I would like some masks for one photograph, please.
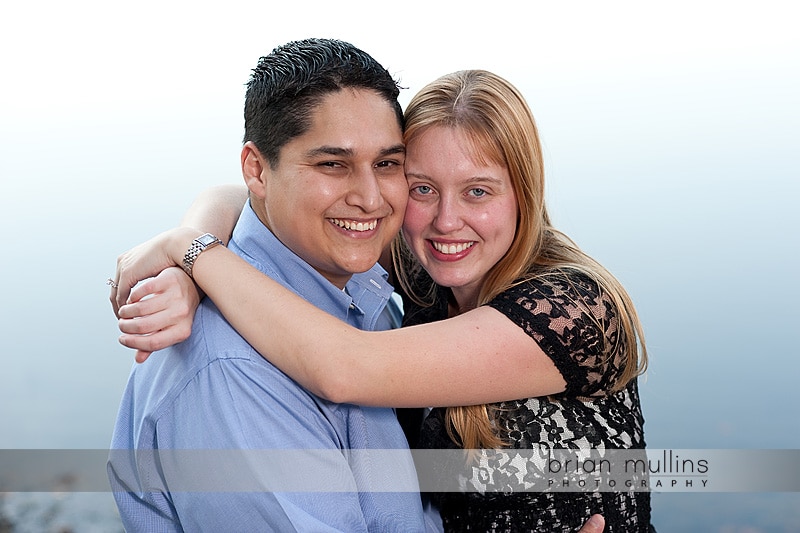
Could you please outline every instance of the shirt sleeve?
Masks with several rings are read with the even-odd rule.
[[[615,306],[609,295],[601,291],[597,283],[584,274],[570,272],[552,274],[547,276],[526,281],[498,295],[488,304],[504,314],[526,332],[552,360],[567,383],[565,394],[571,396],[605,396],[622,374],[624,362],[625,340],[620,330]]]
[[[366,522],[350,468],[336,433],[319,411],[310,395],[286,379],[262,379],[266,367],[260,360],[220,359],[203,369],[158,418],[155,425],[154,448],[158,448],[152,473],[158,476],[155,483],[163,483],[184,529],[196,531],[367,531]],[[305,490],[312,482],[317,483],[316,490]],[[322,451],[316,455],[302,450]],[[330,493],[325,483],[331,483]]]

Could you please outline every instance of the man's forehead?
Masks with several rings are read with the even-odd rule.
[[[384,155],[401,154],[405,152],[402,135],[402,128],[392,104],[376,92],[364,89],[353,89],[333,92],[326,95],[312,111],[308,129],[301,135],[293,139],[292,143],[307,157],[380,157]]]

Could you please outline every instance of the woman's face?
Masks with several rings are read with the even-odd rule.
[[[488,272],[507,252],[515,236],[517,217],[517,202],[507,167],[495,164],[477,165],[470,156],[470,144],[460,129],[436,126],[430,128],[407,144],[405,167],[409,188],[409,197],[403,225],[404,236],[414,254],[437,284],[451,288],[461,308],[475,306],[480,289]]]

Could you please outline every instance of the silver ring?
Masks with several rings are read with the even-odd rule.
[[[110,286],[114,289],[118,289],[118,285],[113,279],[109,278],[108,279],[106,282],[106,284]]]

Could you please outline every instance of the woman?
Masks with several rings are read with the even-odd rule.
[[[484,71],[462,71],[442,77],[421,90],[406,108],[406,171],[410,195],[402,232],[394,245],[395,269],[406,297],[404,329],[368,333],[351,328],[293,296],[221,246],[200,254],[193,268],[194,279],[241,334],[269,360],[314,393],[336,402],[402,407],[437,406],[424,421],[420,448],[466,448],[483,476],[479,480],[464,473],[458,482],[465,492],[434,493],[447,531],[574,531],[594,512],[605,516],[608,531],[648,531],[650,516],[648,492],[517,492],[524,485],[507,462],[487,460],[492,449],[641,449],[645,447],[636,377],[646,369],[646,352],[640,324],[629,296],[613,276],[552,226],[545,206],[541,147],[534,119],[522,95],[504,79]],[[154,313],[157,304],[141,297],[158,290],[152,281],[133,289],[131,303],[119,309],[122,344],[149,350],[148,338],[136,335],[160,329],[153,320],[133,319]],[[160,251],[151,255],[149,268],[128,257],[120,263],[137,265],[123,270],[124,283],[155,273],[169,262],[179,265],[197,230],[180,227],[155,239]]]

